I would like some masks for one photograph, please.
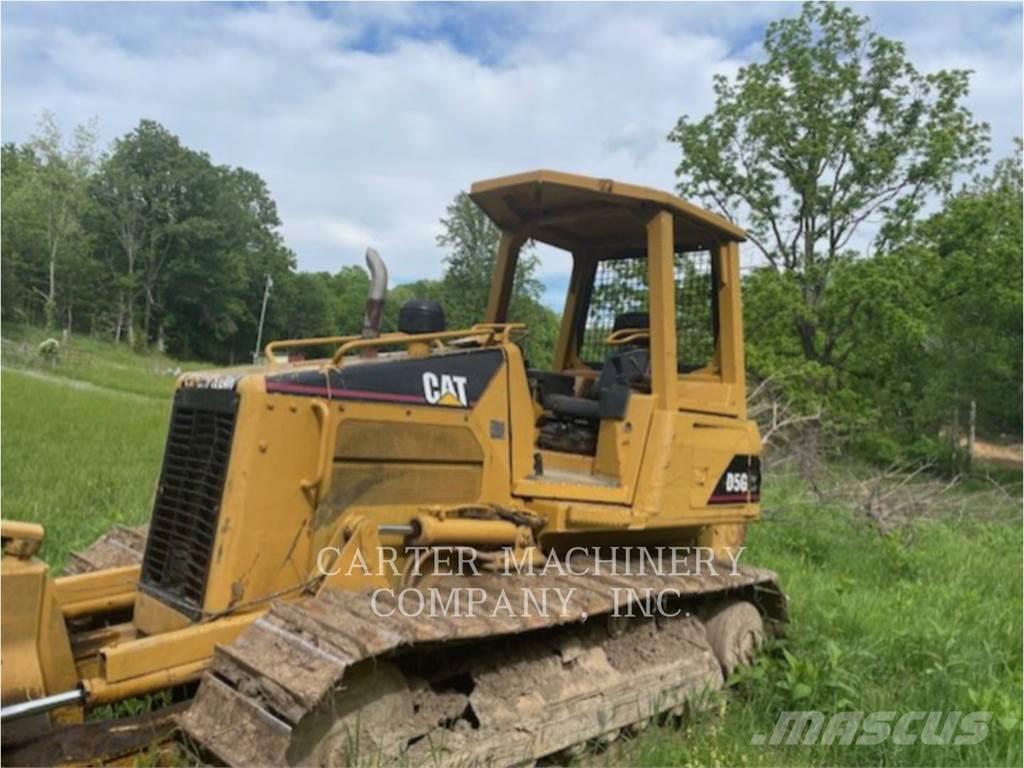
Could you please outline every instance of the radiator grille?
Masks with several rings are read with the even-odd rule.
[[[140,580],[141,588],[194,619],[200,614],[222,499],[237,411],[238,397],[232,390],[181,389],[176,393]]]

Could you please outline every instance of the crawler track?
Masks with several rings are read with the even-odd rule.
[[[297,764],[514,765],[535,760],[648,719],[723,684],[722,672],[699,617],[716,604],[737,596],[759,606],[772,632],[785,617],[785,600],[771,571],[742,567],[732,576],[727,565],[717,564],[718,575],[686,576],[542,576],[482,574],[470,577],[443,576],[430,585],[436,599],[446,603],[456,589],[481,588],[484,599],[471,617],[417,615],[381,617],[371,607],[370,595],[327,590],[304,601],[277,604],[230,646],[218,648],[190,709],[181,717],[182,731],[210,756],[229,765]],[[564,608],[513,618],[499,602],[503,593],[512,606],[523,606],[524,593],[543,589],[571,591]],[[669,615],[624,617],[630,609],[638,615],[645,595],[672,594],[661,606]],[[378,609],[398,608],[392,597],[378,601]],[[587,561],[572,560],[577,573],[587,567]]]

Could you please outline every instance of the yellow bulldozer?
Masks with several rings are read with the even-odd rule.
[[[232,765],[373,763],[518,765],[570,751],[676,712],[717,687],[786,622],[786,601],[774,574],[745,563],[744,526],[758,518],[761,474],[759,430],[746,416],[739,255],[742,229],[668,193],[605,179],[538,170],[475,183],[469,195],[501,231],[486,315],[472,328],[447,329],[442,306],[420,299],[401,306],[397,333],[379,333],[387,276],[380,257],[368,251],[372,285],[361,335],[270,342],[263,364],[182,375],[177,384],[151,520],[145,532],[117,529],[72,562],[73,573],[55,578],[34,555],[44,534],[40,526],[4,520],[2,571],[2,756],[7,763],[112,762],[173,731],[201,760]],[[508,316],[520,249],[532,241],[571,253],[572,271],[550,369],[531,368],[519,343],[528,329]],[[118,702],[142,697],[150,711],[140,716]],[[299,350],[324,352],[318,359],[297,359]]]

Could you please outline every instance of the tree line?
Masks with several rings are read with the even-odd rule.
[[[94,124],[78,126],[69,138],[62,135],[54,115],[46,113],[30,141],[2,146],[2,315],[5,320],[38,324],[51,330],[105,337],[140,350],[154,348],[181,357],[228,363],[246,361],[254,351],[264,289],[269,275],[273,288],[262,339],[339,335],[359,332],[369,278],[361,267],[347,266],[335,273],[297,271],[295,255],[282,240],[278,210],[265,181],[254,171],[215,163],[207,154],[188,147],[159,123],[147,119],[99,153]],[[444,278],[394,288],[385,317],[385,330],[395,330],[398,304],[415,294],[442,300],[453,323],[465,325],[480,319],[486,302],[490,265],[499,234],[464,194],[458,196],[443,219],[447,233],[438,243],[448,251]],[[537,328],[527,347],[541,363],[545,361],[545,338],[552,335],[558,319],[540,303],[542,287],[535,277],[536,259],[528,256],[521,265],[512,311]]]

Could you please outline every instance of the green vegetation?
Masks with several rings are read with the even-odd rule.
[[[348,266],[335,273],[295,271],[295,256],[283,242],[275,203],[261,177],[246,169],[217,165],[205,154],[189,148],[160,124],[145,119],[98,157],[92,127],[80,125],[69,142],[61,134],[51,113],[43,114],[35,138],[21,145],[5,144],[2,150],[2,319],[44,326],[52,335],[58,331],[112,340],[137,350],[166,350],[179,357],[234,363],[247,361],[255,348],[264,289],[269,279],[273,287],[262,339],[346,335],[360,331],[369,279],[362,267]],[[442,220],[446,233],[437,239],[448,267],[442,279],[397,287],[393,293],[384,330],[394,330],[398,305],[411,296],[438,299],[445,307],[455,328],[481,321],[499,232],[464,194],[459,194]],[[541,286],[533,276],[537,260],[529,255],[521,261],[512,309],[514,319],[532,324],[527,356],[545,363],[558,318],[540,303]]]
[[[786,638],[753,668],[736,674],[727,697],[713,698],[708,711],[685,721],[680,731],[658,728],[583,761],[587,764],[662,766],[821,765],[1020,765],[1022,708],[1021,528],[1018,503],[1008,499],[1001,509],[977,507],[962,521],[924,519],[884,537],[844,507],[823,508],[794,477],[767,476],[765,520],[752,528],[747,544],[749,561],[778,571],[791,602],[791,621]],[[874,746],[751,746],[754,734],[771,735],[781,711],[820,710],[827,717],[841,711],[926,711],[992,711],[988,737],[975,746],[896,745],[889,740]],[[920,733],[920,721],[910,731]]]
[[[485,312],[500,235],[499,230],[465,193],[460,193],[447,209],[446,216],[440,221],[445,230],[437,239],[438,246],[447,250],[445,275],[438,286],[437,298],[446,309],[451,327],[467,327],[482,320]],[[521,249],[513,284],[513,291],[508,312],[508,321],[527,324],[529,332],[522,345],[528,366],[543,368],[549,367],[559,328],[558,316],[539,302],[544,288],[534,275],[539,261],[532,251],[532,246],[528,244]]]
[[[874,33],[869,19],[835,3],[807,3],[799,16],[769,23],[764,39],[764,59],[714,80],[715,110],[700,119],[681,118],[669,138],[680,146],[679,191],[745,226],[762,265],[745,277],[744,296],[748,367],[756,378],[772,378],[792,403],[823,410],[827,425],[856,453],[878,462],[925,458],[962,471],[968,459],[958,444],[972,402],[976,404],[978,430],[984,434],[1021,434],[1022,197],[1020,152],[951,196],[955,180],[975,170],[987,154],[988,128],[965,108],[970,73],[958,69],[918,73],[901,43]],[[929,197],[945,200],[941,211],[922,222],[918,217]]]
[[[178,361],[158,353],[138,354],[126,347],[84,336],[73,336],[65,343],[59,343],[53,355],[42,354],[40,347],[50,336],[40,328],[6,323],[3,330],[4,338],[0,354],[4,366],[32,369],[53,377],[69,378],[78,382],[80,388],[84,384],[151,398],[168,399],[173,392],[177,375],[184,371],[212,367],[208,364]]]
[[[112,390],[76,388],[74,378],[42,380],[39,373],[5,369],[2,374],[3,427],[0,460],[3,482],[0,494],[5,518],[43,523],[47,532],[41,556],[59,569],[70,551],[87,546],[116,523],[137,525],[147,521],[163,448],[169,414],[170,399],[145,397]]]

